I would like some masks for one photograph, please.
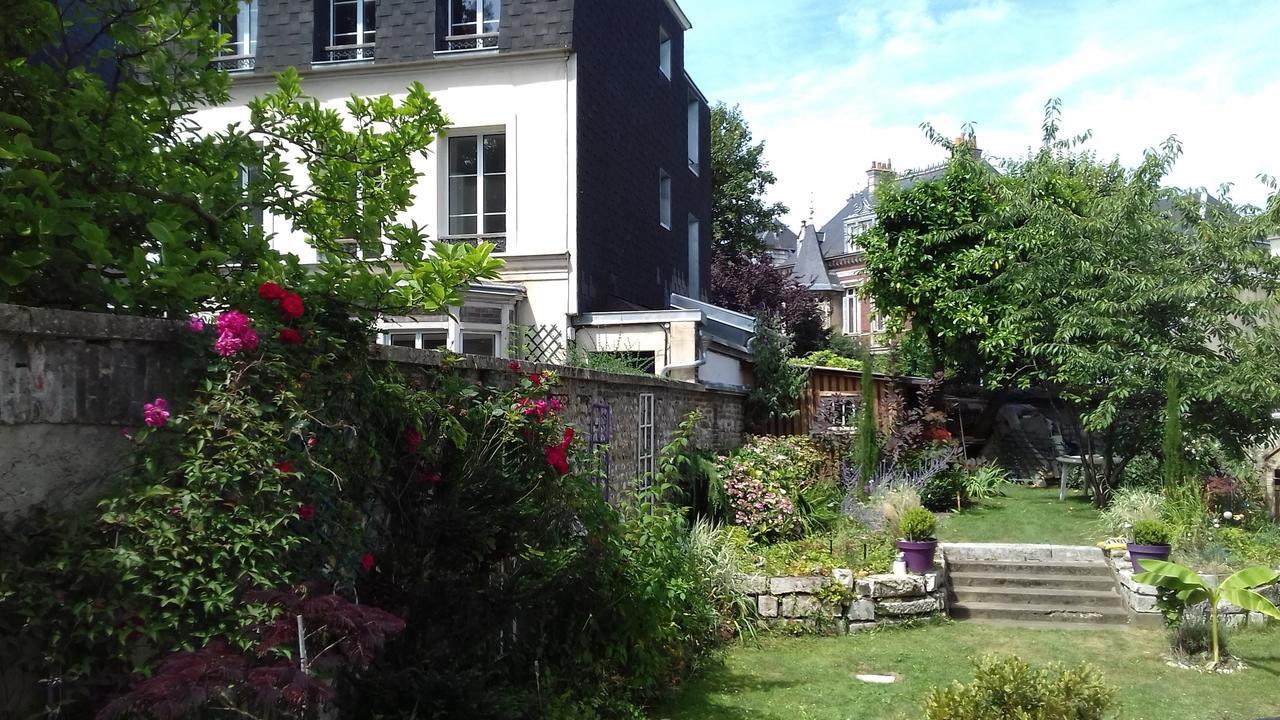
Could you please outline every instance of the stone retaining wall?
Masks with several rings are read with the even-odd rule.
[[[1156,605],[1156,587],[1135,582],[1131,563],[1126,553],[1116,553],[1110,557],[1109,561],[1116,576],[1121,595],[1136,624],[1155,626],[1163,624],[1164,619]],[[1251,612],[1227,602],[1220,602],[1218,609],[1220,621],[1229,627],[1261,626],[1270,621],[1262,613]],[[1280,583],[1258,589],[1260,593],[1274,604],[1280,605]],[[1208,602],[1189,608],[1189,613],[1208,614]],[[1201,574],[1210,584],[1215,586],[1227,576]]]
[[[775,627],[794,627],[841,634],[945,614],[947,607],[946,568],[941,563],[933,572],[923,575],[901,575],[885,574],[857,577],[849,570],[835,570],[832,576],[788,576],[770,577],[755,575],[739,576],[739,587],[751,598],[763,623]]]

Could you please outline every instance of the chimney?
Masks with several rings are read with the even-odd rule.
[[[957,148],[962,147],[967,147],[975,160],[981,160],[983,152],[978,145],[976,134],[972,134],[967,136],[960,136],[956,138],[954,143]]]
[[[867,172],[868,182],[867,184],[870,191],[874,192],[879,185],[893,174],[892,164],[891,160],[884,162],[873,161],[871,167]]]

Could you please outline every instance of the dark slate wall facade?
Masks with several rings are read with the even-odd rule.
[[[635,309],[666,309],[670,291],[685,292],[688,272],[688,218],[692,213],[701,223],[702,286],[705,292],[710,246],[709,110],[701,108],[701,175],[692,175],[687,164],[687,109],[691,88],[684,75],[684,30],[662,0],[580,1],[574,19],[579,84],[578,177],[578,250],[581,312]],[[672,176],[672,228],[664,229],[659,223],[659,168]],[[666,79],[659,71],[659,24],[672,39],[672,79]]]
[[[328,0],[259,0],[259,29],[256,73],[271,74],[292,66],[302,69],[309,67],[327,41]],[[447,34],[447,0],[378,0],[377,9],[376,64],[430,60]],[[499,52],[507,52],[573,47],[574,0],[504,0],[499,30]]]

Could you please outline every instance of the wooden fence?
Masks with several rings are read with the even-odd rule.
[[[840,425],[851,426],[856,424],[856,411],[861,402],[861,371],[816,366],[810,368],[807,384],[797,403],[797,413],[788,418],[774,418],[756,430],[762,434],[778,436],[795,435],[807,435]],[[876,388],[875,398],[877,421],[883,429],[888,421],[885,400],[892,395],[901,393],[907,388],[913,388],[927,381],[923,378],[894,376],[876,373],[874,377]]]

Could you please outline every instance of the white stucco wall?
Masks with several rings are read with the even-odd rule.
[[[576,57],[561,53],[519,58],[493,56],[388,67],[374,65],[341,67],[303,73],[302,92],[317,98],[323,106],[341,109],[351,94],[404,96],[409,84],[420,81],[439,103],[452,124],[449,133],[505,128],[507,144],[507,251],[498,255],[510,260],[513,270],[501,279],[526,286],[529,306],[521,308],[521,319],[567,329],[567,317],[577,312],[573,256],[576,250]],[[422,175],[412,203],[400,220],[418,222],[431,237],[439,237],[445,224],[445,143],[442,139],[414,163]],[[195,117],[202,129],[221,129],[232,123],[248,124],[247,100],[274,89],[272,81],[258,78],[237,79],[229,105],[199,111]],[[295,254],[304,264],[316,261],[315,252],[283,219],[267,217],[264,222],[278,250]],[[558,256],[558,260],[539,262],[531,272],[520,259],[531,256]]]

